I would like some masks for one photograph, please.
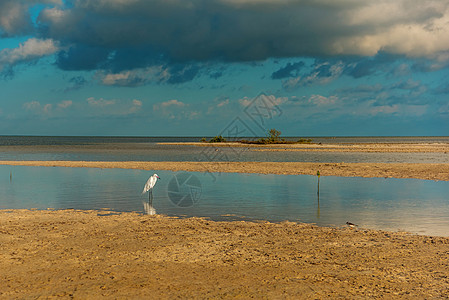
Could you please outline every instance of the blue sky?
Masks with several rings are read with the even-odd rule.
[[[237,117],[258,134],[269,128],[278,128],[285,136],[410,135],[449,135],[449,2],[445,0],[424,1],[417,0],[132,0],[0,0],[0,135],[73,135],[212,136],[222,133]],[[261,98],[269,101],[277,113],[265,118],[262,128],[246,112]]]

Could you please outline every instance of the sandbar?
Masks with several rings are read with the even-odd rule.
[[[247,144],[235,142],[214,143],[192,142],[174,143],[176,142],[157,143],[163,145],[183,145],[203,147],[225,147],[248,148],[254,151],[296,151],[319,152],[350,152],[373,153],[449,153],[449,143],[374,143],[334,144],[330,143],[320,144],[314,143],[306,144],[308,143],[286,144]]]
[[[318,170],[322,176],[365,177],[402,178],[414,178],[419,179],[449,181],[449,163],[436,163],[432,164],[422,163],[323,163],[301,162],[194,162],[190,161],[142,162],[127,161],[123,162],[87,161],[0,161],[0,165],[44,166],[49,167],[77,167],[100,168],[120,168],[127,169],[160,170],[201,172],[251,173],[289,175],[316,175]]]
[[[365,298],[404,299],[449,298],[449,238],[424,236],[353,228],[331,228],[291,222],[276,223],[260,222],[219,222],[196,218],[181,219],[163,216],[151,216],[134,213],[112,213],[107,211],[45,210],[0,210],[0,299],[20,298],[107,299],[214,298],[311,299],[334,298]]]

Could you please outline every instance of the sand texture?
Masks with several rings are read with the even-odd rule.
[[[2,210],[0,216],[0,299],[22,298],[27,299],[54,297],[82,299],[116,299],[202,298],[313,299],[329,298],[434,299],[449,297],[449,238],[422,236],[360,229],[319,227],[306,224],[289,223],[215,222],[199,218],[179,219],[157,216],[147,216],[134,213],[112,214],[94,211],[54,211]]]
[[[64,161],[0,161],[0,165],[48,166],[69,167],[115,168],[154,170],[189,171],[202,172],[225,172],[248,173],[273,174],[295,175],[296,174],[315,175],[319,169],[321,176],[367,177],[404,178],[414,178],[421,179],[449,181],[449,164],[398,163],[314,163],[292,162],[110,162]]]
[[[327,152],[371,152],[390,153],[394,152],[399,153],[449,153],[449,144],[445,143],[367,143],[345,144],[316,144],[314,143],[308,144],[244,144],[235,142],[225,143],[212,143],[190,142],[184,143],[158,143],[164,145],[186,145],[202,147],[246,147],[251,149],[254,151],[304,151]]]

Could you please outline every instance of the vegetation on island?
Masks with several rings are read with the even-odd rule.
[[[308,144],[312,143],[312,139],[308,139],[302,138],[296,141],[288,141],[281,137],[281,131],[271,128],[268,132],[266,137],[263,137],[256,140],[245,140],[245,139],[237,141],[237,142],[245,144],[300,144]],[[224,143],[228,141],[220,135],[216,136],[208,141],[204,136],[200,141],[206,143],[206,142],[213,143]]]
[[[273,128],[268,131],[267,136],[266,138],[259,138],[258,140],[252,141],[247,140],[243,140],[239,141],[242,143],[249,144],[296,144],[300,143],[303,144],[307,144],[312,143],[312,139],[306,139],[302,138],[297,141],[288,141],[283,138],[281,138],[281,131],[280,131]]]
[[[216,136],[209,141],[209,143],[222,143],[227,142],[225,138],[224,138],[220,135],[218,136]]]

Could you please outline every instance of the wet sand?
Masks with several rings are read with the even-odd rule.
[[[295,175],[297,174],[312,175],[316,175],[319,169],[321,176],[367,177],[402,178],[414,178],[421,179],[449,181],[449,164],[397,163],[314,163],[292,162],[171,162],[102,162],[80,161],[0,161],[0,165],[48,166],[49,167],[80,167],[103,168],[114,168],[156,170],[186,171],[197,172],[225,172],[248,173],[273,174]]]
[[[83,299],[114,298],[130,299],[143,298],[286,298],[290,299],[331,298],[363,298],[404,299],[449,298],[449,238],[431,237],[360,229],[319,227],[308,224],[289,223],[215,222],[199,218],[179,219],[160,216],[149,216],[133,213],[113,214],[95,211],[54,211],[0,210],[0,299],[53,297]]]

